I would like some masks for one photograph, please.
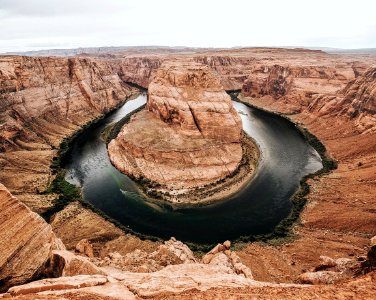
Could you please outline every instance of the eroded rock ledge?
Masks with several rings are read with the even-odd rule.
[[[128,124],[123,127],[117,138],[110,142],[108,149],[111,161],[119,170],[131,176],[148,184],[148,194],[176,203],[181,202],[192,202],[185,195],[196,191],[199,187],[202,193],[195,201],[206,202],[214,194],[204,190],[204,186],[212,190],[214,185],[237,172],[244,153],[248,153],[249,157],[247,164],[252,166],[247,171],[254,171],[258,155],[256,146],[251,142],[244,143],[249,150],[242,148],[243,137],[241,120],[232,104],[230,96],[224,91],[219,79],[207,66],[190,62],[185,63],[180,61],[177,63],[173,62],[164,63],[156,73],[150,85],[146,109],[134,115]]]

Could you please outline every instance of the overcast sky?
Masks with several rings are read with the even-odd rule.
[[[376,48],[376,0],[249,0],[83,0],[0,0],[0,52],[32,50],[54,48],[69,48],[95,46],[126,46],[149,45],[216,47],[253,46],[308,46],[351,48]]]

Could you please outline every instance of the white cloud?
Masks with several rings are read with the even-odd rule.
[[[249,1],[245,0],[158,0],[44,0],[23,1],[19,0],[0,0],[0,52],[10,51],[31,50],[43,48],[67,48],[83,46],[150,45],[177,45],[211,47],[256,46],[321,46],[351,48],[376,47],[376,19],[373,15],[376,10],[376,1],[372,0],[318,0],[314,1],[276,0]]]

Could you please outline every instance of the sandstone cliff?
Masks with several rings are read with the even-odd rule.
[[[0,58],[0,181],[19,197],[37,211],[43,211],[52,201],[51,196],[41,195],[40,192],[44,191],[51,179],[49,166],[57,148],[64,138],[79,130],[81,126],[109,111],[122,102],[132,93],[132,89],[124,83],[109,65],[94,59],[12,57],[5,56]]]
[[[328,66],[300,66],[278,65],[269,66],[263,65],[254,68],[248,78],[244,83],[242,89],[242,95],[246,97],[260,98],[261,97],[271,97],[271,99],[278,100],[286,105],[286,109],[293,109],[296,113],[306,108],[310,104],[309,100],[312,94],[323,93],[334,93],[341,89],[346,85],[348,81],[354,78],[354,74],[352,70],[338,70],[337,68]]]
[[[372,132],[376,130],[376,68],[373,67],[369,69],[363,74],[348,83],[346,87],[334,94],[321,94],[313,95],[313,100],[309,107],[309,111],[316,112],[321,115],[345,115],[353,119],[359,131],[363,133]]]
[[[157,71],[152,81],[149,86],[149,91],[147,109],[151,111],[166,123],[179,126],[180,130],[189,135],[201,135],[205,138],[213,139],[221,141],[238,143],[240,141],[241,129],[241,120],[231,102],[230,96],[226,94],[219,80],[209,68],[199,64],[187,63],[179,61],[174,63],[167,63]]]
[[[43,265],[46,263],[52,250],[57,249],[66,249],[61,241],[57,239],[51,228],[40,216],[33,212],[9,193],[9,191],[0,183],[0,286],[0,291],[6,291],[10,286],[24,283],[37,278],[41,275]]]
[[[77,127],[111,109],[121,102],[130,94],[130,90],[108,65],[94,60],[73,58],[42,58],[20,57],[1,57],[0,62],[0,112],[1,128],[0,145],[2,151],[16,150],[28,148],[44,149],[44,144],[57,147],[59,142],[69,130],[74,131]]]
[[[240,118],[234,108],[230,98],[225,92],[218,79],[207,66],[188,62],[176,61],[178,62],[166,63],[158,70],[149,86],[148,100],[146,110],[136,114],[128,124],[124,126],[117,138],[110,143],[108,148],[110,157],[114,165],[122,171],[137,178],[145,178],[159,184],[165,185],[170,189],[174,191],[202,186],[216,181],[229,175],[236,170],[242,157],[241,136],[242,127]]]

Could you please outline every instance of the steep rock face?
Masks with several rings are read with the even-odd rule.
[[[368,70],[361,76],[352,82],[348,84],[344,91],[345,97],[345,102],[351,102],[351,105],[358,114],[363,113],[376,114],[376,66]]]
[[[2,122],[0,140],[1,151],[24,149],[24,144],[32,142],[41,144],[56,145],[56,136],[60,135],[57,126],[74,128],[108,111],[126,98],[130,93],[130,88],[124,84],[108,65],[95,60],[72,58],[42,58],[20,57],[1,57],[0,62],[0,118]]]
[[[197,55],[193,57],[193,60],[198,63],[207,65],[211,69],[217,73],[220,81],[222,85],[225,90],[233,90],[241,88],[243,83],[247,78],[251,69],[255,63],[255,58],[251,56],[246,56],[226,55],[226,53],[221,54],[211,55]]]
[[[149,91],[147,109],[151,111],[166,123],[180,126],[180,129],[189,135],[201,135],[205,138],[215,139],[226,142],[239,142],[241,134],[241,120],[231,102],[231,98],[224,90],[219,80],[208,67],[198,64],[180,62],[166,64],[158,70],[149,86]]]
[[[136,114],[128,124],[123,127],[118,137],[111,142],[108,147],[110,158],[114,165],[123,172],[139,178],[144,178],[165,185],[174,190],[192,188],[214,182],[230,174],[237,168],[242,157],[241,138],[241,121],[231,102],[230,98],[224,91],[218,79],[207,66],[190,63],[167,63],[159,69],[149,87],[147,109]]]
[[[374,67],[369,69],[363,74],[348,83],[346,87],[335,94],[318,94],[313,96],[313,100],[309,107],[310,111],[315,112],[322,116],[330,114],[345,115],[354,119],[357,128],[363,133],[376,131],[376,68]]]
[[[308,93],[329,92],[334,92],[342,87],[344,83],[353,78],[353,74],[349,74],[336,70],[336,68],[315,66],[303,66],[301,67],[295,66],[272,65],[274,66],[260,66],[255,68],[245,82],[242,88],[242,93],[244,96],[259,97],[270,95],[275,99],[277,99],[288,94]]]
[[[26,203],[35,210],[40,212],[50,206],[53,196],[49,195],[41,195],[40,192],[45,190],[50,180],[50,165],[57,148],[64,138],[79,130],[81,126],[114,108],[132,94],[132,89],[124,83],[108,64],[94,59],[71,58],[25,57],[19,57],[1,56],[0,61],[0,181],[13,193],[17,193],[20,200]]]
[[[57,249],[66,249],[61,241],[57,239],[51,228],[40,216],[33,212],[9,193],[9,191],[0,183],[0,286],[0,290],[6,290],[9,286],[23,283],[29,281],[38,276],[49,257],[52,250]]]
[[[118,69],[118,74],[121,79],[125,82],[129,82],[137,84],[147,89],[153,72],[159,68],[165,58],[160,57],[151,55],[147,57],[140,57],[136,56],[122,59],[113,64],[115,69]]]

